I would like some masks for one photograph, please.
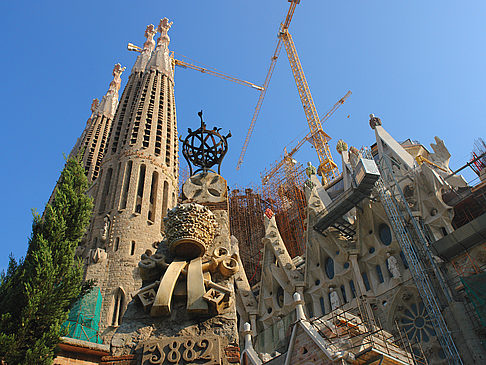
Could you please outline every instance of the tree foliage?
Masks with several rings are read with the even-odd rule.
[[[69,158],[59,180],[52,204],[48,204],[42,217],[34,211],[33,227],[25,260],[16,261],[11,255],[8,270],[0,276],[0,355],[9,365],[18,364],[52,364],[55,348],[59,341],[61,326],[67,318],[70,308],[81,293],[83,270],[81,262],[75,258],[75,250],[85,232],[91,216],[93,206],[92,201],[86,194],[88,182],[79,158]]]

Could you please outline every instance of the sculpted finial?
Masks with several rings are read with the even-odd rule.
[[[143,51],[148,50],[148,52],[152,52],[154,48],[155,44],[155,42],[153,38],[157,32],[154,25],[153,24],[149,24],[146,28],[145,33],[146,41],[143,46]]]
[[[113,75],[113,79],[110,83],[109,87],[108,94],[117,94],[120,88],[121,84],[121,74],[125,71],[126,67],[122,67],[118,62],[114,67],[112,75]]]
[[[157,45],[158,47],[162,45],[163,44],[167,46],[169,46],[168,45],[170,41],[170,37],[168,36],[168,32],[171,27],[173,23],[174,22],[169,22],[168,18],[164,18],[162,19],[161,19],[158,27],[158,31],[159,31],[161,35],[157,41]]]
[[[100,99],[94,98],[91,105],[91,109],[92,113],[94,113],[99,105],[99,100]]]

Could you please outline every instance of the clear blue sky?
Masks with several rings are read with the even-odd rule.
[[[123,88],[137,54],[126,51],[126,42],[142,45],[145,26],[167,16],[173,22],[170,48],[231,75],[262,85],[275,46],[277,29],[288,8],[287,0],[137,1],[16,1],[1,1],[2,72],[1,103],[3,118],[1,151],[3,168],[0,189],[2,193],[0,270],[6,267],[8,253],[13,252],[16,257],[24,256],[31,227],[31,207],[42,211],[63,166],[63,154],[69,152],[85,126],[92,98],[101,98],[108,88],[114,63],[119,62],[128,69],[123,76]],[[485,137],[486,2],[441,0],[420,1],[358,0],[341,1],[319,0],[303,0],[297,7],[290,29],[297,47],[318,111],[321,116],[350,89],[354,94],[324,126],[332,140],[331,150],[339,163],[334,143],[340,138],[357,147],[373,143],[374,135],[368,124],[368,114],[374,113],[381,117],[385,128],[398,140],[412,138],[428,146],[436,134],[443,139],[452,154],[451,167],[456,168],[468,161],[475,138]],[[307,133],[308,129],[286,55],[283,49],[281,54],[242,169],[237,173],[235,167],[258,96],[255,90],[189,70],[176,69],[176,101],[180,134],[185,134],[188,127],[198,127],[197,111],[203,108],[207,123],[231,130],[230,149],[221,171],[231,186],[258,182],[260,172],[281,155],[284,146]],[[295,157],[303,163],[311,159],[317,165],[314,151],[307,146]]]

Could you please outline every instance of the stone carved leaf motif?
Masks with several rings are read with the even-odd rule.
[[[213,173],[208,173],[206,174],[200,174],[193,176],[185,183],[183,188],[184,194],[188,199],[200,202],[218,202],[226,196],[226,181],[218,175]]]

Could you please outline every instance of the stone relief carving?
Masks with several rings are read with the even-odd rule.
[[[220,202],[222,198],[226,198],[227,194],[226,181],[220,176],[214,173],[204,173],[192,176],[187,180],[183,187],[183,192],[185,197],[190,200],[195,200],[213,203]]]
[[[142,365],[157,364],[196,364],[212,365],[221,364],[219,337],[214,336],[201,336],[197,337],[191,336],[176,337],[166,338],[156,341],[146,342],[143,347]]]

